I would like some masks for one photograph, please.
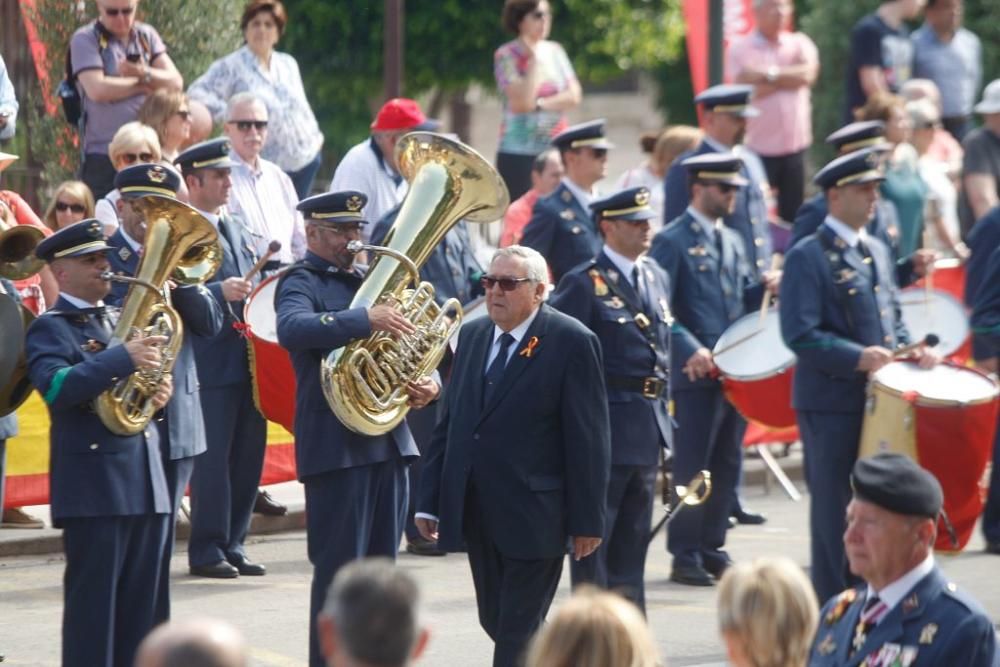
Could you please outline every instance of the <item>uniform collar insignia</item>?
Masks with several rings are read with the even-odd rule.
[[[919,605],[919,598],[915,592],[903,601],[902,605],[902,609],[904,613],[908,613],[916,609]]]
[[[919,640],[919,644],[928,645],[932,643],[938,630],[938,625],[934,623],[929,623],[921,629]]]
[[[128,261],[129,257],[132,255],[132,251],[128,247],[124,246],[119,249],[118,254],[122,261]]]
[[[566,220],[571,220],[575,218],[575,214],[572,210],[568,208],[559,213],[560,217]]]
[[[834,243],[836,247],[842,250],[847,248],[847,244],[845,240],[839,236],[835,236]]]

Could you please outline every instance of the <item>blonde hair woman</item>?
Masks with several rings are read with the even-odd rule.
[[[738,563],[727,569],[720,583],[718,595],[718,615],[720,632],[726,645],[731,664],[735,667],[805,667],[818,622],[818,602],[809,580],[795,563],[785,558],[762,558],[749,563]]]
[[[532,642],[525,663],[526,667],[656,667],[663,664],[659,660],[658,651],[645,619],[636,606],[616,594],[583,585],[574,594],[540,630]]]
[[[187,95],[180,91],[160,89],[147,97],[138,113],[138,121],[150,127],[157,133],[164,162],[172,163],[190,137],[192,128],[192,118]]]
[[[138,121],[132,121],[121,126],[112,139],[109,145],[108,153],[116,172],[126,167],[140,163],[159,163],[162,159],[161,146],[156,132],[153,128]],[[118,227],[119,223],[117,213],[116,204],[121,195],[114,189],[96,203],[94,216],[104,224],[105,232],[109,237]]]
[[[56,231],[71,224],[94,216],[95,202],[90,188],[83,181],[71,180],[62,182],[56,189],[45,212],[43,221],[52,231]]]

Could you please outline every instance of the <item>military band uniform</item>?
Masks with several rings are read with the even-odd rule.
[[[707,227],[712,224],[706,219],[697,220],[690,208],[654,237],[649,255],[659,263],[670,277],[670,304],[675,318],[672,333],[671,375],[676,427],[674,434],[673,475],[678,484],[685,484],[704,468],[711,472],[713,492],[703,505],[686,509],[671,524],[667,538],[675,569],[698,566],[712,573],[720,573],[730,562],[723,548],[731,507],[738,483],[742,457],[742,441],[747,423],[724,397],[720,379],[708,377],[692,381],[681,371],[688,359],[701,347],[712,350],[721,334],[748,310],[759,307],[763,294],[739,233],[723,225],[716,226],[722,250]]]
[[[1000,353],[1000,245],[993,250],[983,268],[980,283],[975,292],[976,296],[971,317],[972,332],[977,349],[977,359],[996,358]],[[995,463],[991,472],[986,502],[982,516],[982,530],[987,543],[987,550],[993,553],[1000,553],[1000,465]],[[1000,429],[994,438],[993,457],[994,462],[1000,461]],[[976,225],[982,224],[985,218]]]
[[[598,336],[602,348],[611,430],[611,468],[606,507],[606,525],[602,544],[591,557],[571,562],[572,584],[591,583],[620,592],[645,611],[644,571],[655,493],[656,474],[661,450],[671,441],[671,426],[667,408],[670,363],[669,350],[670,337],[669,280],[663,269],[652,260],[641,256],[635,264],[640,276],[641,293],[631,282],[631,268],[627,271],[613,261],[606,246],[595,259],[576,268],[563,277],[550,300],[551,306],[577,319]]]
[[[50,420],[50,500],[53,524],[62,529],[66,561],[62,639],[62,665],[90,667],[130,667],[140,641],[156,625],[157,590],[165,549],[170,502],[160,454],[158,431],[153,425],[130,437],[111,433],[92,408],[92,401],[136,370],[126,348],[111,338],[119,313],[98,303],[95,308],[63,293],[54,305],[28,328],[26,350],[30,379],[48,405]],[[105,248],[99,220],[84,221],[53,234],[36,251],[39,257],[50,261],[54,252],[73,253],[73,248],[86,243],[80,254]]]

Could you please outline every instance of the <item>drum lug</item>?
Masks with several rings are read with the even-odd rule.
[[[866,398],[865,406],[865,410],[868,415],[873,414],[875,409],[875,395],[870,392]]]

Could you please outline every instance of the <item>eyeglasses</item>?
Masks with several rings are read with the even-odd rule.
[[[68,210],[72,211],[74,213],[80,214],[85,212],[85,206],[81,204],[57,201],[55,205],[55,210],[61,212]]]
[[[353,234],[359,234],[361,231],[361,225],[344,225],[330,226],[321,224],[317,224],[314,226],[323,231],[327,231],[339,236],[347,236]]]
[[[248,132],[251,128],[251,127],[261,132],[265,131],[268,126],[268,121],[264,120],[238,120],[236,121],[227,121],[231,124],[235,125],[240,132]]]
[[[188,110],[179,110],[175,112],[175,116],[181,117],[182,121],[186,121],[190,120],[191,116],[191,112]]]
[[[153,162],[154,158],[153,154],[149,152],[143,152],[141,153],[126,153],[120,154],[120,158],[128,164],[133,164],[137,162],[142,162],[144,163]]]
[[[533,279],[527,277],[523,278],[500,278],[488,275],[483,275],[480,280],[482,286],[487,290],[492,289],[495,285],[499,284],[501,291],[508,292],[515,290],[520,283],[529,282],[533,282]]]
[[[123,8],[112,8],[102,7],[102,10],[110,17],[116,17],[120,14],[124,16],[128,16],[132,14],[136,9],[134,5]]]

